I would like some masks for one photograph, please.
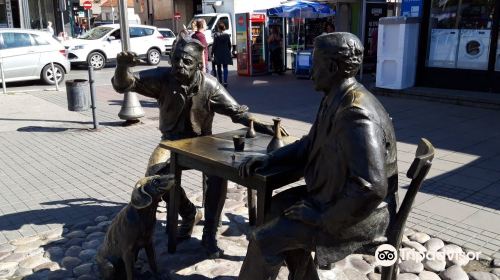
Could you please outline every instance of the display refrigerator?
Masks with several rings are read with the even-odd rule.
[[[247,76],[260,75],[268,73],[268,58],[266,46],[266,34],[265,30],[266,24],[266,13],[239,13],[235,15],[236,23],[236,29],[237,59],[237,69],[238,75],[243,75]]]

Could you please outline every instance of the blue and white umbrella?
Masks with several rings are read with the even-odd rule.
[[[268,15],[273,16],[292,18],[316,18],[329,17],[335,15],[335,11],[325,4],[310,1],[302,0],[295,0],[293,1],[288,1],[277,7],[272,8],[268,9]]]

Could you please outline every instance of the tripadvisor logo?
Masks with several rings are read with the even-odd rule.
[[[466,253],[462,251],[458,252],[434,252],[430,251],[424,252],[419,252],[415,249],[402,251],[398,252],[395,247],[389,244],[383,244],[378,247],[375,253],[376,264],[385,267],[394,265],[400,256],[402,260],[415,259],[415,253],[420,255],[421,259],[424,259],[432,261],[435,260],[442,260],[460,258],[458,257],[466,258],[469,260],[479,260],[479,256],[482,252],[468,252]]]
[[[383,244],[378,247],[375,253],[376,263],[378,265],[388,267],[386,266],[391,266],[396,263],[397,259],[398,259],[398,255],[397,251],[395,247],[389,244]]]

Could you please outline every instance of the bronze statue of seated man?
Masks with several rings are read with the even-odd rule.
[[[396,139],[392,122],[382,104],[354,78],[362,62],[363,56],[363,46],[355,35],[348,33],[330,33],[316,38],[314,44],[312,78],[316,90],[325,93],[316,118],[308,135],[298,141],[264,156],[247,158],[239,167],[240,177],[252,176],[256,169],[291,161],[297,162],[303,166],[306,185],[289,189],[273,197],[270,212],[265,222],[251,233],[247,254],[240,272],[239,279],[275,279],[284,261],[290,271],[290,279],[318,279],[316,268],[310,253],[315,250],[317,264],[323,266],[341,259],[350,254],[361,251],[377,242],[383,242],[385,232],[396,209],[397,187]]]

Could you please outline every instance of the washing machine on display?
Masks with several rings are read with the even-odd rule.
[[[488,66],[489,51],[490,43],[490,30],[486,30],[462,29],[461,32],[460,39],[457,62],[457,68],[466,69],[487,70]]]
[[[431,34],[431,38],[429,50],[429,56],[427,66],[429,67],[452,68],[456,68],[456,56],[458,43],[459,33],[459,29],[432,29]]]

